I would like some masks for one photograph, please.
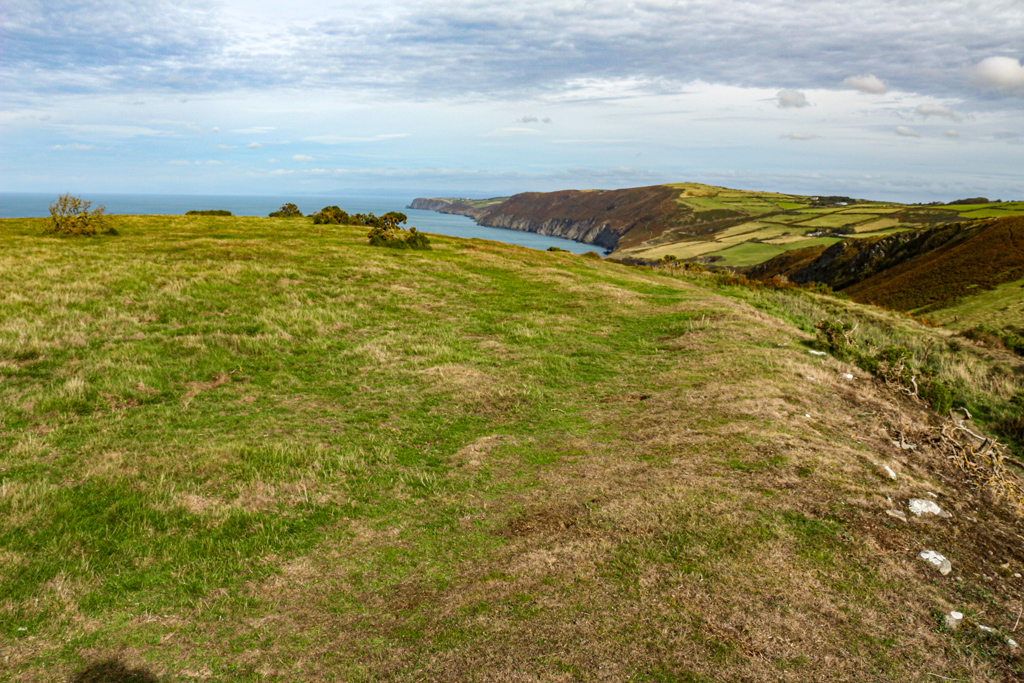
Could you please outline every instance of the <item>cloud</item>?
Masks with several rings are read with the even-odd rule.
[[[517,120],[518,123],[535,123],[539,121],[538,117],[532,116],[524,116]]]
[[[590,78],[635,79],[654,89],[672,90],[697,81],[752,87],[825,88],[835,85],[836,73],[869,74],[848,79],[846,85],[877,94],[886,86],[873,73],[902,91],[936,94],[965,91],[960,64],[980,62],[999,52],[1020,49],[1021,19],[1019,3],[1007,0],[931,3],[925,13],[921,2],[894,3],[889,0],[758,0],[643,1],[624,9],[621,0],[589,0],[586,13],[571,11],[566,0],[538,0],[500,4],[471,0],[378,0],[370,13],[361,2],[318,4],[303,0],[282,4],[236,0],[105,0],[101,2],[36,0],[8,4],[3,73],[8,82],[34,92],[139,92],[199,94],[236,90],[309,89],[447,96],[458,94],[499,100],[511,93],[547,95],[564,92],[566,84]]]
[[[900,136],[906,137],[919,138],[921,137],[921,134],[917,131],[911,128],[904,126],[897,126],[895,129],[895,133]]]
[[[787,133],[780,136],[780,138],[785,139],[789,139],[799,141],[805,141],[818,138],[819,136],[810,134],[800,133]]]
[[[191,162],[184,160],[172,160],[167,162],[169,165],[176,166],[186,166],[191,165]]]
[[[801,91],[790,89],[786,89],[779,92],[777,96],[777,106],[781,108],[801,108],[810,106],[805,94]]]
[[[1008,93],[1019,94],[1024,94],[1024,67],[1019,60],[1007,57],[990,57],[981,61],[975,68],[975,77],[982,85]]]
[[[265,134],[276,130],[276,127],[262,126],[256,126],[247,128],[232,130],[232,133],[243,135],[254,135]]]
[[[269,172],[270,175],[289,175],[295,172],[291,170],[280,169],[276,169]]]
[[[377,142],[394,139],[409,137],[408,133],[398,133],[394,134],[384,134],[368,137],[350,137],[330,135],[312,136],[302,138],[307,141],[317,142],[323,144],[334,145],[365,142]]]
[[[959,118],[952,110],[945,106],[930,104],[923,104],[915,108],[915,113],[925,118],[932,116],[954,120],[959,120]]]
[[[870,94],[885,94],[888,89],[884,82],[872,74],[864,74],[866,75],[848,77],[841,83],[846,87]]]
[[[259,149],[263,147],[264,146],[260,143],[254,141],[246,145],[247,148],[252,149]]]
[[[231,150],[236,149],[236,146],[227,145],[223,144],[219,144],[215,146],[215,148],[221,150]]]
[[[62,145],[61,144],[53,145],[51,149],[59,151],[87,151],[96,149],[94,145],[73,143],[72,144]]]
[[[296,154],[291,158],[296,161],[313,161],[314,157],[307,155],[300,154]]]
[[[949,129],[944,132],[944,136],[951,138],[959,138],[960,134],[958,130],[954,129]]]
[[[211,132],[216,133],[220,133],[221,131],[221,129],[220,128],[215,126],[211,130]]]

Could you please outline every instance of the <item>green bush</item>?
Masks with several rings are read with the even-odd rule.
[[[188,216],[233,216],[232,212],[227,210],[188,210],[185,215]]]
[[[71,236],[91,236],[98,233],[117,234],[115,230],[110,226],[109,218],[105,213],[105,207],[101,205],[96,209],[90,211],[91,202],[83,200],[79,197],[68,194],[62,194],[49,207],[50,217],[44,231],[48,234]]]
[[[399,249],[431,250],[432,248],[426,235],[417,231],[415,227],[405,230],[393,225],[377,226],[370,229],[368,236],[370,245]]]
[[[290,218],[304,217],[302,213],[296,205],[292,203],[286,203],[280,207],[277,211],[272,212],[268,215],[271,217]]]
[[[313,224],[350,224],[350,218],[349,214],[337,206],[332,205],[323,208],[317,213],[313,215]]]

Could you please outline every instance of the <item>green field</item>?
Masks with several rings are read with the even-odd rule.
[[[951,329],[959,330],[981,325],[985,325],[1001,329],[1011,326],[1016,327],[1024,327],[1024,279],[998,285],[991,289],[978,289],[975,293],[952,306],[932,311],[926,314],[928,319]]]
[[[616,256],[655,261],[669,255],[682,260],[712,254],[743,254],[738,258],[728,260],[727,265],[755,265],[783,252],[768,247],[781,246],[776,239],[786,232],[796,235],[806,235],[807,242],[800,245],[798,240],[783,240],[788,248],[812,247],[815,237],[808,233],[846,228],[856,230],[852,237],[873,237],[915,229],[944,222],[1019,215],[1024,215],[1024,202],[996,202],[980,205],[902,205],[885,202],[858,201],[844,206],[814,206],[810,197],[736,190],[692,183],[669,185],[681,191],[677,202],[700,217],[709,216],[729,222],[719,230],[695,237],[684,230],[670,231],[648,242],[620,250]],[[763,247],[734,247],[741,241],[754,240],[763,243]],[[718,243],[717,249],[703,246],[701,242]],[[750,261],[760,255],[764,256],[763,261]],[[769,231],[766,226],[777,226],[777,231]],[[728,211],[720,215],[703,212]]]
[[[116,217],[117,236],[71,239],[44,237],[42,219],[0,220],[0,644],[4,681],[507,681],[930,680],[924,673],[961,680],[1011,680],[1024,674],[1022,659],[999,636],[945,629],[941,616],[952,608],[1008,634],[1020,605],[1012,573],[1024,571],[1018,521],[1006,506],[965,486],[940,452],[894,449],[894,414],[907,438],[924,439],[935,416],[849,364],[807,353],[816,320],[850,319],[875,347],[897,344],[963,382],[975,414],[995,417],[1022,383],[1012,369],[907,318],[805,291],[751,288],[715,274],[636,268],[588,257],[434,235],[432,252],[368,247],[364,229],[283,218]],[[901,523],[884,513],[929,490],[953,519]],[[916,557],[933,546],[951,555],[957,573],[943,578]],[[94,671],[123,665],[149,676],[97,678]]]

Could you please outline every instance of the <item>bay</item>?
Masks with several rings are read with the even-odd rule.
[[[414,198],[407,196],[353,196],[335,195],[301,196],[114,194],[99,193],[81,196],[97,207],[103,204],[111,215],[181,215],[190,210],[227,210],[238,216],[266,216],[286,203],[295,203],[304,214],[314,213],[326,206],[336,205],[349,213],[374,213],[378,215],[392,211],[404,212],[409,218],[408,224],[423,232],[466,238],[486,239],[541,250],[556,247],[575,253],[600,252],[600,247],[564,239],[520,231],[478,226],[472,219],[462,216],[405,208]],[[48,217],[48,207],[57,196],[44,193],[0,193],[0,218]]]

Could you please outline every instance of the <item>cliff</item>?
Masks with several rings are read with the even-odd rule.
[[[679,221],[684,210],[674,200],[679,191],[665,185],[618,190],[564,191],[546,193],[532,192],[518,194],[506,199],[474,200],[439,198],[417,198],[408,207],[469,216],[482,226],[517,230],[569,239],[611,250],[636,244],[659,235],[669,226]]]

